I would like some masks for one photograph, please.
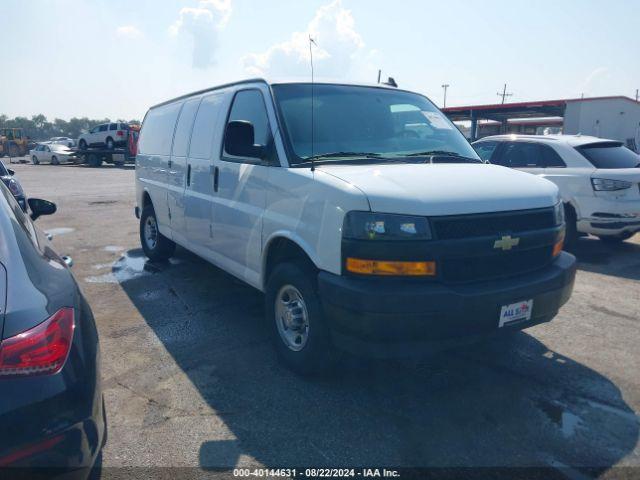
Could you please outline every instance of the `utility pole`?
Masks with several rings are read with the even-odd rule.
[[[379,69],[378,72],[377,83],[379,84],[381,80],[381,69]]]
[[[506,103],[505,102],[506,97],[511,96],[514,94],[512,93],[507,93],[506,90],[507,85],[505,83],[504,85],[503,92],[501,93],[497,93],[497,97],[498,96],[502,97],[502,104]]]
[[[442,87],[444,91],[444,97],[443,104],[443,108],[446,108],[447,90],[448,89],[450,85],[448,84],[443,84]]]
[[[639,89],[636,89],[636,93],[635,98],[637,103],[638,102],[640,97],[639,93]]]

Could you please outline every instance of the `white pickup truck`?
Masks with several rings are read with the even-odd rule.
[[[151,107],[144,120],[136,163],[137,215],[140,220],[140,239],[146,255],[156,262],[171,256],[177,243],[265,293],[266,316],[277,351],[288,366],[301,373],[320,372],[331,365],[339,349],[378,355],[402,355],[550,321],[571,295],[575,274],[575,258],[562,250],[565,225],[558,190],[551,182],[522,172],[484,163],[451,122],[425,96],[391,87],[321,83],[269,83],[257,78],[200,91]]]

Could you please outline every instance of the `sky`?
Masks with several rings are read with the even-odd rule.
[[[141,119],[149,106],[191,91],[251,77],[310,79],[308,35],[317,42],[313,49],[316,77],[375,83],[380,68],[384,79],[392,75],[400,87],[426,94],[440,107],[443,102],[443,84],[448,84],[447,106],[500,102],[498,94],[507,83],[508,101],[521,101],[611,95],[635,96],[640,80],[640,1],[634,0],[509,0],[63,0],[0,0],[2,23],[0,38],[4,53],[1,72],[0,113],[13,117],[43,113],[48,119],[73,117]]]

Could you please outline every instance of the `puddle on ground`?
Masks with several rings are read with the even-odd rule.
[[[58,228],[54,228],[45,230],[47,231],[45,232],[54,236],[60,235],[64,235],[72,232],[76,230],[74,228],[66,227],[60,227]]]
[[[86,277],[85,281],[89,283],[123,283],[148,274],[160,271],[158,267],[150,262],[142,253],[136,252],[125,252],[124,255],[115,262],[111,264],[97,264],[92,267],[98,270],[105,268],[111,267],[111,272],[100,275]]]
[[[559,403],[541,400],[537,403],[540,408],[555,425],[561,429],[562,435],[566,438],[573,436],[575,433],[577,428],[582,425],[582,421],[580,417],[568,411],[565,406]]]
[[[114,262],[109,263],[97,264],[96,264],[91,267],[96,270],[101,270],[106,268],[110,268],[113,266]]]

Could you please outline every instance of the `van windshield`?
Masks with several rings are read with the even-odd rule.
[[[317,84],[313,85],[309,84],[282,84],[273,86],[274,95],[285,132],[283,136],[289,151],[291,164],[306,164],[312,159],[319,161],[344,162],[362,161],[372,163],[379,163],[403,161],[412,162],[424,162],[426,157],[439,162],[445,161],[456,162],[464,161],[482,162],[462,134],[427,98],[417,94],[384,88],[339,85]],[[312,127],[311,106],[313,102],[313,146],[311,133]]]

